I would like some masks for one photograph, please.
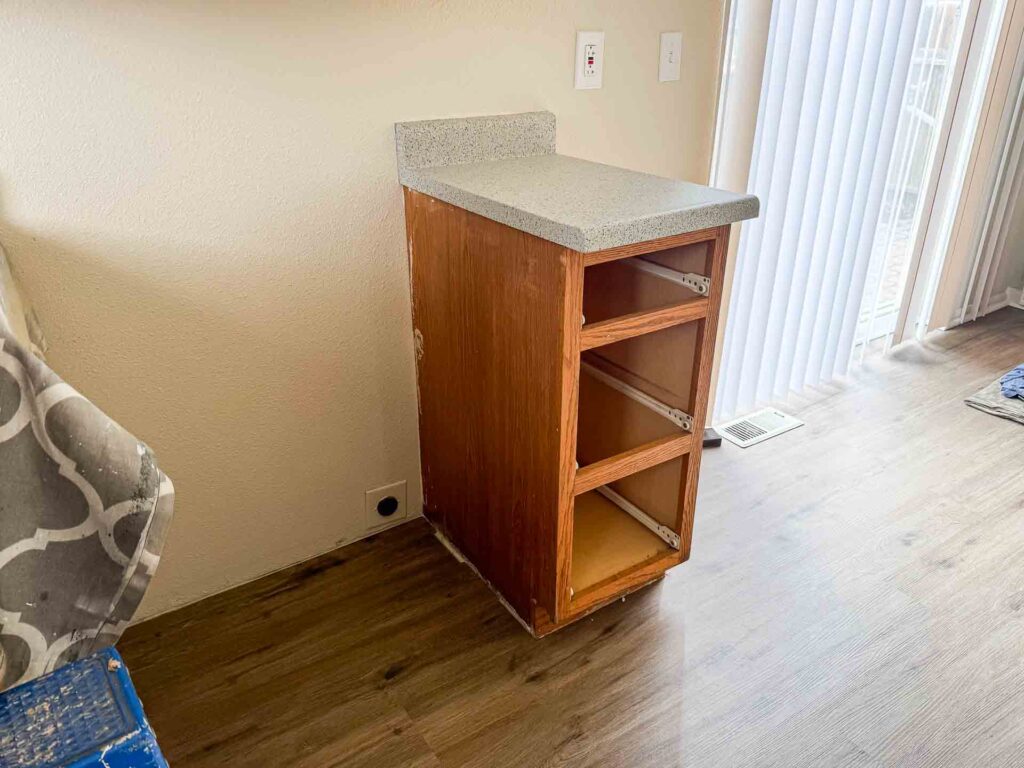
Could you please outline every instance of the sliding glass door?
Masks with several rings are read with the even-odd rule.
[[[950,87],[954,79],[959,43],[966,18],[967,0],[932,0],[923,4],[918,18],[913,51],[900,109],[899,120],[869,262],[867,277],[853,346],[862,358],[870,343],[878,341],[888,344],[895,331],[923,214],[933,203],[933,191],[927,187],[937,160],[936,149],[943,131]]]
[[[733,36],[744,13],[770,13],[747,185],[762,200],[762,217],[743,226],[736,254],[715,404],[716,417],[723,419],[841,375],[872,346],[885,347],[907,323],[908,306],[916,293],[907,286],[928,276],[925,233],[934,229],[936,204],[948,190],[938,190],[939,171],[949,162],[956,104],[962,99],[969,49],[976,30],[980,0],[773,0],[733,0]],[[724,102],[744,52],[733,45],[725,63]],[[720,121],[715,168],[730,166],[725,153],[744,150],[723,140]]]

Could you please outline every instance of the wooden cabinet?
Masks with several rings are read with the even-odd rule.
[[[545,634],[653,580],[689,557],[704,425],[729,225],[588,253],[579,252],[407,188],[404,192],[412,289],[425,515],[537,636]]]

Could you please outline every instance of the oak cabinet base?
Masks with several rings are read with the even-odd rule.
[[[689,557],[701,448],[711,367],[729,227],[725,226],[594,253],[580,253],[406,188],[405,197],[417,370],[425,516],[535,634],[543,635],[653,581]]]

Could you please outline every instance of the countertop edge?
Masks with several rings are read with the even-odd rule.
[[[732,200],[661,213],[625,222],[614,222],[597,228],[585,230],[575,226],[555,221],[460,189],[407,168],[400,171],[400,183],[409,188],[506,225],[582,253],[587,253],[634,244],[669,236],[727,225],[758,217],[760,200],[754,195],[742,195]]]
[[[583,233],[586,247],[578,249],[585,253],[624,246],[681,234],[728,225],[742,221],[756,218],[759,212],[760,202],[756,196],[746,195],[733,200],[712,203],[653,215],[625,222],[615,222]]]
[[[497,222],[574,250],[583,251],[587,244],[586,233],[579,228],[552,220],[466,191],[417,173],[412,168],[400,173],[400,183],[404,186]]]

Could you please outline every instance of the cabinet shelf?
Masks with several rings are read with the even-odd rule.
[[[571,586],[574,599],[590,589],[662,555],[670,554],[673,550],[671,546],[598,491],[593,490],[577,497],[574,506]]]

